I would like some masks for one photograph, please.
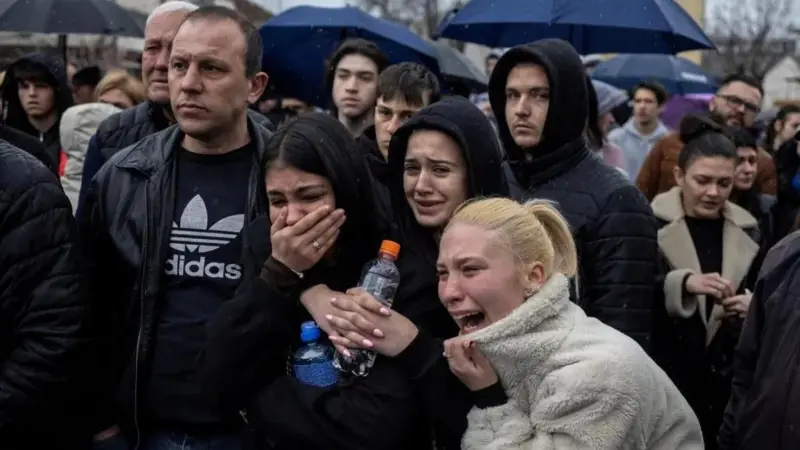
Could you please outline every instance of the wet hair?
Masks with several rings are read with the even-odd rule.
[[[230,20],[237,24],[244,38],[245,44],[245,54],[244,58],[245,72],[246,77],[251,77],[261,71],[261,63],[263,52],[263,48],[261,38],[256,28],[248,19],[238,12],[226,7],[213,5],[211,6],[203,6],[189,13],[184,22],[205,20],[212,21],[219,21]]]
[[[723,79],[720,85],[719,89],[722,89],[728,85],[735,82],[740,82],[757,89],[763,97],[764,92],[763,88],[761,84],[757,79],[752,76],[745,74],[732,74]]]
[[[94,87],[98,85],[103,76],[102,72],[98,66],[90,66],[77,71],[72,78],[71,83],[73,87],[79,87],[83,86]]]
[[[541,262],[544,267],[545,278],[549,278],[554,273],[561,273],[570,278],[577,273],[577,250],[568,223],[558,211],[554,203],[544,200],[532,200],[523,204],[507,198],[473,199],[466,202],[457,209],[447,227],[459,222],[475,225],[498,233],[502,241],[513,254],[518,262],[518,267],[522,269],[536,262]]]
[[[343,58],[349,55],[357,54],[369,59],[375,63],[379,75],[389,66],[389,59],[374,42],[364,39],[356,38],[346,40],[333,52],[326,63],[325,78],[325,85],[328,91],[332,90],[334,76],[340,62]]]
[[[793,104],[788,104],[780,108],[777,113],[775,118],[769,122],[766,128],[764,142],[764,149],[769,152],[772,152],[777,150],[774,145],[775,137],[776,139],[778,133],[775,129],[775,124],[779,121],[784,122],[789,115],[800,113],[800,106]]]
[[[423,65],[411,62],[405,62],[392,65],[381,72],[377,84],[377,98],[389,101],[397,99],[401,99],[410,105],[425,106],[439,100],[441,96],[439,80],[435,74]],[[426,94],[428,102],[424,102]]]
[[[652,92],[656,98],[657,103],[660,107],[668,100],[669,96],[666,90],[660,83],[653,81],[645,81],[637,84],[632,91],[631,99],[635,96],[636,92],[642,89]]]
[[[681,141],[685,144],[678,158],[677,165],[683,172],[697,159],[703,157],[720,157],[733,160],[737,160],[737,153],[733,141],[725,128],[705,114],[688,114],[681,120],[679,129]]]
[[[95,98],[99,98],[102,95],[111,90],[118,89],[124,93],[135,105],[147,100],[146,89],[139,79],[122,70],[115,70],[107,73],[98,83],[95,90]]]
[[[17,83],[25,81],[26,82],[33,82],[44,83],[55,88],[56,86],[53,76],[41,65],[31,61],[25,60],[19,62],[14,66],[13,71],[14,78]]]
[[[265,170],[274,167],[290,167],[326,178],[332,186],[337,208],[343,208],[347,218],[339,238],[342,245],[337,245],[337,259],[343,264],[355,264],[359,267],[377,254],[381,232],[371,179],[364,161],[357,149],[357,144],[347,129],[335,118],[323,112],[308,112],[289,119],[279,126],[267,145],[265,157]]]

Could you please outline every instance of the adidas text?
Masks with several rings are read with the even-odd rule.
[[[237,280],[241,278],[242,274],[241,266],[237,264],[226,264],[218,262],[207,262],[206,257],[202,256],[196,259],[187,259],[185,255],[174,255],[166,260],[166,275],[183,276],[202,278],[219,279]]]

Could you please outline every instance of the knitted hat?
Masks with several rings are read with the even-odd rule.
[[[607,83],[596,80],[592,80],[592,83],[597,95],[598,109],[598,118],[610,112],[615,108],[621,105],[629,100],[629,96],[626,92]]]

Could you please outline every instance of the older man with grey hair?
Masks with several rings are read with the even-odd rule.
[[[167,83],[168,63],[173,39],[177,30],[188,14],[199,8],[195,4],[185,1],[169,1],[158,6],[151,12],[146,21],[144,43],[141,66],[142,80],[147,90],[148,100],[134,107],[111,116],[100,125],[94,137],[90,140],[83,169],[83,182],[80,193],[78,211],[83,202],[89,182],[105,162],[113,155],[122,149],[139,141],[149,135],[162,130],[175,122],[169,103],[169,91]],[[269,125],[266,117],[253,111],[249,115],[260,124]]]
[[[168,63],[173,38],[179,26],[189,13],[197,9],[197,5],[184,1],[170,1],[160,5],[151,12],[146,21],[141,67],[142,80],[147,90],[148,100],[110,117],[103,122],[89,142],[83,169],[82,179],[86,181],[82,186],[79,197],[79,209],[86,192],[86,187],[99,169],[109,158],[120,150],[139,141],[149,135],[167,128],[174,120],[169,108],[169,93],[167,82]]]

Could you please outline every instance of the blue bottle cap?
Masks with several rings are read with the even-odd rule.
[[[300,335],[301,341],[306,343],[315,341],[319,339],[321,334],[320,329],[314,321],[306,321],[301,326],[301,333]]]

